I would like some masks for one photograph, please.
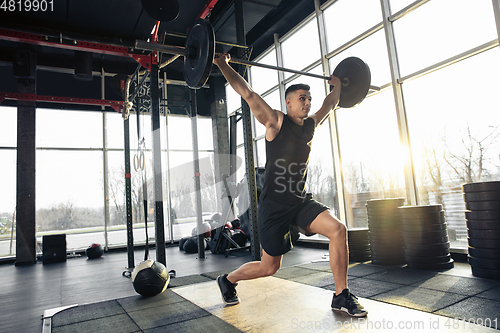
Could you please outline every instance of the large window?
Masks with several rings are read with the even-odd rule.
[[[396,39],[399,64],[401,75],[405,76],[429,66],[466,51],[497,38],[493,9],[491,1],[449,0],[441,0],[439,1],[430,1],[402,18],[394,22],[394,31]]]
[[[453,248],[466,247],[466,231],[463,202],[460,185],[465,182],[500,180],[500,157],[499,152],[500,123],[494,100],[499,87],[500,51],[492,44],[498,38],[491,1],[450,0],[421,2],[411,0],[383,1],[384,6],[390,3],[392,15],[408,7],[392,24],[384,26],[380,1],[337,0],[327,2],[320,10],[324,20],[315,20],[313,15],[279,40],[284,62],[279,65],[295,69],[305,69],[321,75],[320,43],[325,42],[331,72],[345,58],[355,56],[364,60],[370,67],[373,88],[363,102],[354,108],[337,110],[333,128],[322,126],[317,130],[311,157],[309,186],[326,203],[336,207],[338,185],[333,174],[341,174],[346,213],[343,217],[350,227],[366,226],[366,199],[404,197],[409,205],[408,190],[415,185],[417,192],[417,205],[443,203]],[[321,80],[285,74],[284,86],[299,82],[310,83],[313,97],[313,106],[324,97],[325,89]],[[390,60],[400,72],[403,94],[399,95],[393,91]],[[256,131],[257,156],[259,161],[265,158],[261,131]],[[258,87],[267,83],[262,75],[253,75],[252,86]],[[393,30],[395,38],[395,49],[387,42],[386,29]],[[413,159],[413,169],[405,168],[408,175],[404,175],[404,166],[410,155]],[[319,41],[318,27],[325,30],[326,41]],[[340,156],[332,156],[332,146],[339,146]],[[400,142],[410,141],[411,151]],[[270,55],[266,53],[262,61],[269,61]],[[273,93],[278,97],[279,90],[276,85]],[[323,28],[316,22],[326,22]],[[407,122],[409,131],[402,127]],[[319,183],[326,189],[316,188]]]
[[[472,182],[500,180],[500,113],[493,102],[500,88],[500,51],[496,48],[415,80],[405,82],[403,86],[410,129],[418,189],[421,203],[439,203],[445,206],[449,231],[456,235],[457,241],[466,247],[467,232],[464,213],[465,207],[462,196],[461,184]],[[482,82],[467,84],[467,89],[462,88],[464,73],[474,72],[474,82]]]
[[[320,59],[320,46],[318,37],[318,30],[316,20],[311,19],[300,28],[282,42],[283,64],[287,68],[299,70],[306,68],[314,62]],[[293,74],[285,73],[285,77],[289,77]]]
[[[399,141],[394,102],[392,92],[387,91],[365,99],[361,104],[351,109],[340,109],[336,111],[337,115],[345,195],[349,225],[351,227],[367,227],[366,201],[371,199],[405,197],[404,185],[402,153]]]
[[[327,29],[327,42],[329,50],[332,51],[343,45],[377,24],[381,22],[381,16],[380,1],[362,0],[338,0],[331,6],[324,11],[324,15]]]
[[[360,105],[353,108],[336,110],[336,114],[339,145],[346,214],[345,218],[349,227],[367,227],[366,201],[371,199],[405,197],[405,188],[401,147],[399,141],[396,111],[392,91],[387,91],[367,97]],[[371,74],[371,86],[382,87],[391,83],[391,75],[384,31],[381,27],[381,14],[380,1],[352,1],[340,0],[324,10],[325,22],[342,22],[351,17],[345,13],[357,12],[355,19],[357,24],[345,22],[356,29],[338,29],[338,25],[325,24],[328,40],[328,51],[332,52],[360,35],[368,35],[334,56],[330,60],[330,67],[332,72],[343,59],[350,57],[358,57],[368,64]],[[369,35],[368,31],[377,25],[380,27]]]

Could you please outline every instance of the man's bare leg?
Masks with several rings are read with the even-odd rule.
[[[347,282],[348,260],[347,229],[343,223],[335,217],[327,210],[318,215],[314,221],[308,226],[308,231],[326,236],[329,240],[329,257],[331,270],[334,276],[336,295],[340,294],[344,289],[348,288]]]
[[[239,281],[244,280],[249,280],[273,275],[277,272],[281,265],[282,256],[271,256],[267,254],[263,249],[262,251],[262,256],[260,261],[255,261],[247,263],[241,266],[236,270],[227,275],[227,279],[233,284]]]

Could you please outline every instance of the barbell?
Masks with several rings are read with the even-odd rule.
[[[189,87],[196,89],[204,86],[208,79],[211,71],[215,54],[215,36],[213,28],[208,20],[199,18],[195,23],[188,33],[184,47],[172,46],[138,40],[135,43],[135,48],[140,49],[184,56],[184,65],[183,69],[185,81]],[[340,97],[339,106],[345,108],[349,108],[358,105],[366,96],[370,88],[371,78],[371,73],[367,64],[357,57],[348,57],[340,62],[334,70],[333,75],[339,78],[342,84]],[[232,58],[228,62],[244,65],[259,67],[302,75],[326,80],[330,80],[330,77],[315,74],[307,72],[290,69],[282,67],[263,64],[242,59]]]

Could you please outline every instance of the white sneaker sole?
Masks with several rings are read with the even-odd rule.
[[[349,312],[347,308],[341,307],[340,309],[338,308],[333,308],[332,306],[332,310],[346,313],[347,314],[350,316],[355,317],[362,317],[367,316],[368,313],[365,309],[364,311],[360,313],[352,314]]]

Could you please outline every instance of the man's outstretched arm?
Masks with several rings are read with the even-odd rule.
[[[339,102],[341,89],[341,84],[340,79],[332,75],[331,75],[328,83],[333,86],[334,86],[331,92],[326,96],[320,109],[314,114],[309,117],[314,119],[317,127],[323,123],[329,116],[332,110],[336,108]]]
[[[247,102],[251,109],[257,120],[265,126],[267,130],[274,130],[278,128],[279,118],[278,113],[269,106],[262,98],[259,94],[255,93],[247,81],[236,72],[229,64],[230,54],[216,54],[214,60],[214,64],[218,66],[224,76],[233,89]]]

